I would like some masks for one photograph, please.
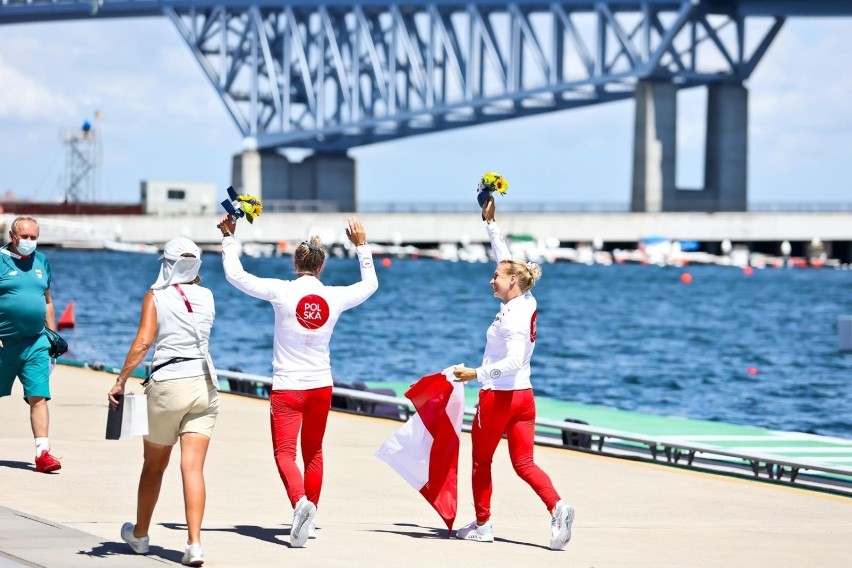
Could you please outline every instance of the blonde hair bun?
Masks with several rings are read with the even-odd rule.
[[[539,264],[534,262],[527,262],[526,266],[532,278],[533,283],[540,279],[542,274],[542,270]]]

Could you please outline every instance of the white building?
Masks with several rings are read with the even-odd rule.
[[[183,215],[202,216],[216,213],[218,202],[228,197],[223,190],[219,196],[216,184],[204,182],[188,182],[143,180],[140,185],[140,200],[144,206],[146,214],[165,216],[179,216]]]

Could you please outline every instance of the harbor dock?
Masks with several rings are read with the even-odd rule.
[[[537,447],[536,459],[576,511],[572,542],[561,553],[548,550],[549,516],[533,492],[513,473],[504,441],[495,455],[493,508],[494,544],[450,540],[439,516],[395,473],[372,454],[400,426],[400,422],[342,412],[331,413],[325,441],[325,482],[317,517],[318,537],[302,549],[289,548],[290,507],[272,458],[267,401],[223,392],[220,415],[206,463],[207,504],[202,533],[206,567],[300,566],[429,567],[435,566],[594,567],[837,567],[849,565],[852,536],[852,497],[638,460],[544,446]],[[119,537],[121,523],[134,519],[138,478],[142,460],[142,439],[105,441],[106,394],[115,377],[109,373],[59,365],[52,376],[51,427],[52,452],[62,459],[62,469],[54,474],[35,474],[27,405],[21,401],[20,385],[2,402],[4,419],[0,427],[0,567],[129,567],[179,564],[186,536],[177,449],[167,472],[151,529],[151,554],[135,556]],[[459,467],[459,509],[456,528],[474,518],[470,486],[470,437],[462,433]],[[141,392],[138,382],[130,381],[129,390]]]

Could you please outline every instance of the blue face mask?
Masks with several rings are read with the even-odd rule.
[[[29,256],[36,250],[37,246],[37,240],[30,240],[20,239],[16,247],[19,253],[23,256]]]

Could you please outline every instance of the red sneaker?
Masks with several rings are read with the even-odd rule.
[[[35,460],[35,472],[48,473],[61,469],[61,463],[46,450],[44,450]]]

